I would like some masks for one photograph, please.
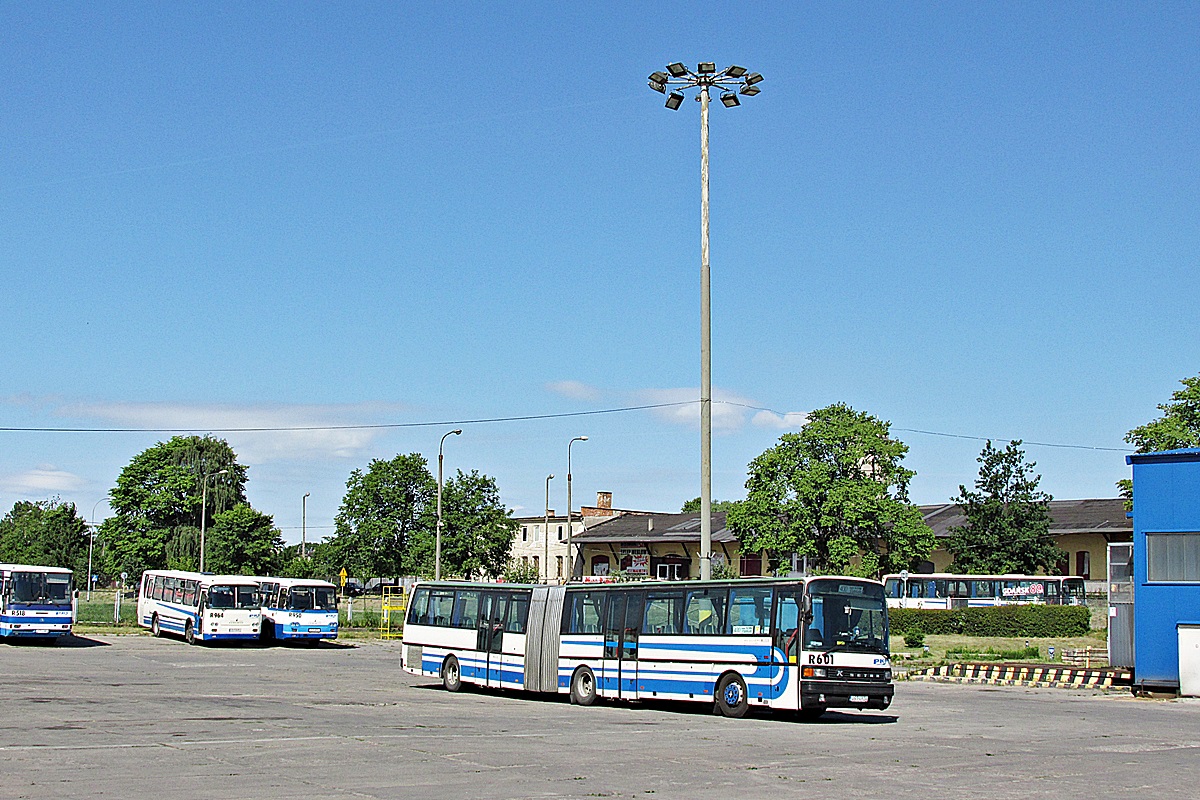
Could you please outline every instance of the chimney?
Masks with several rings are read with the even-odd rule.
[[[653,532],[654,528],[654,521],[653,517],[648,517],[647,520],[648,525],[647,528],[648,532]]]
[[[596,504],[598,508],[605,509],[612,509],[612,493],[610,492],[598,491]]]

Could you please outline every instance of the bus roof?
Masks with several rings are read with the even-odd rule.
[[[909,580],[942,579],[967,580],[1058,580],[1073,579],[1084,580],[1079,576],[1060,576],[1032,575],[1015,573],[997,574],[936,573],[910,573],[906,576]],[[884,580],[902,578],[899,573],[884,575]]]
[[[337,588],[335,584],[322,579],[308,578],[298,578],[263,576],[258,576],[253,579],[261,583],[276,583],[282,588],[289,588],[297,586],[314,586],[328,588]]]
[[[142,576],[151,575],[198,581],[206,585],[219,584],[244,585],[257,587],[258,579],[253,576],[239,575],[227,575],[178,570],[145,570]]]
[[[497,589],[527,589],[548,586],[564,586],[568,589],[595,588],[605,587],[634,589],[647,587],[655,589],[681,587],[712,586],[775,585],[790,583],[801,584],[817,580],[833,580],[852,581],[880,585],[880,581],[874,579],[851,576],[827,575],[811,575],[802,577],[784,578],[760,577],[724,579],[704,581],[698,579],[688,580],[642,580],[622,582],[594,581],[575,581],[564,584],[524,584],[457,580],[421,581],[417,584],[421,587],[431,587]]]
[[[64,574],[72,574],[72,569],[48,566],[4,563],[0,565],[0,570],[6,571],[27,572],[42,572]]]

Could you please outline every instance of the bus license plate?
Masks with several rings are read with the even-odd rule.
[[[865,703],[869,701],[869,697],[865,695],[853,695],[848,699],[852,703]]]
[[[308,628],[308,633],[319,633],[321,632],[321,628],[317,627],[312,627]]]

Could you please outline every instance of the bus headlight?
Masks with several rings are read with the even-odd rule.
[[[802,678],[825,678],[827,674],[825,669],[820,667],[806,666],[802,668]]]

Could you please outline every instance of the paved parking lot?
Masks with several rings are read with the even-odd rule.
[[[901,683],[889,713],[831,714],[817,724],[767,717],[728,720],[691,706],[579,706],[480,692],[453,695],[398,670],[399,643],[372,642],[315,648],[189,647],[178,640],[126,636],[90,638],[73,647],[0,646],[0,798],[420,798],[529,798],[570,797],[749,798],[809,795],[822,798],[1195,797],[1200,780],[1200,703],[1148,701],[1083,692]]]

